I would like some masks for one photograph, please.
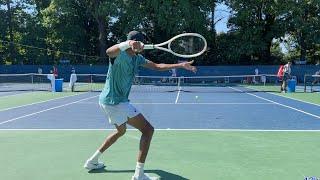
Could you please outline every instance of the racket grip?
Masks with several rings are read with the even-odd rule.
[[[155,46],[152,44],[148,44],[150,45],[144,45],[144,50],[148,50],[155,49]]]

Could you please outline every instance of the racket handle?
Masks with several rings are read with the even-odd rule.
[[[144,45],[144,50],[148,50],[155,49],[155,46],[152,44],[148,44],[150,45]]]

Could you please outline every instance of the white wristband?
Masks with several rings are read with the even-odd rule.
[[[124,51],[130,48],[129,41],[124,41],[126,42],[119,43],[118,46],[121,51]]]

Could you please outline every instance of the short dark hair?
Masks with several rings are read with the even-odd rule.
[[[144,34],[138,31],[131,31],[128,33],[127,40],[132,40],[139,41],[143,42],[145,39],[145,38]]]

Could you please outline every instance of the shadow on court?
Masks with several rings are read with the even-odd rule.
[[[159,176],[159,179],[164,180],[190,180],[179,175],[171,173],[166,171],[160,170],[144,170],[145,173],[149,173],[156,174]],[[124,173],[132,173],[132,174],[136,171],[134,170],[110,170],[102,169],[98,169],[96,170],[92,170],[88,172],[91,173]]]

